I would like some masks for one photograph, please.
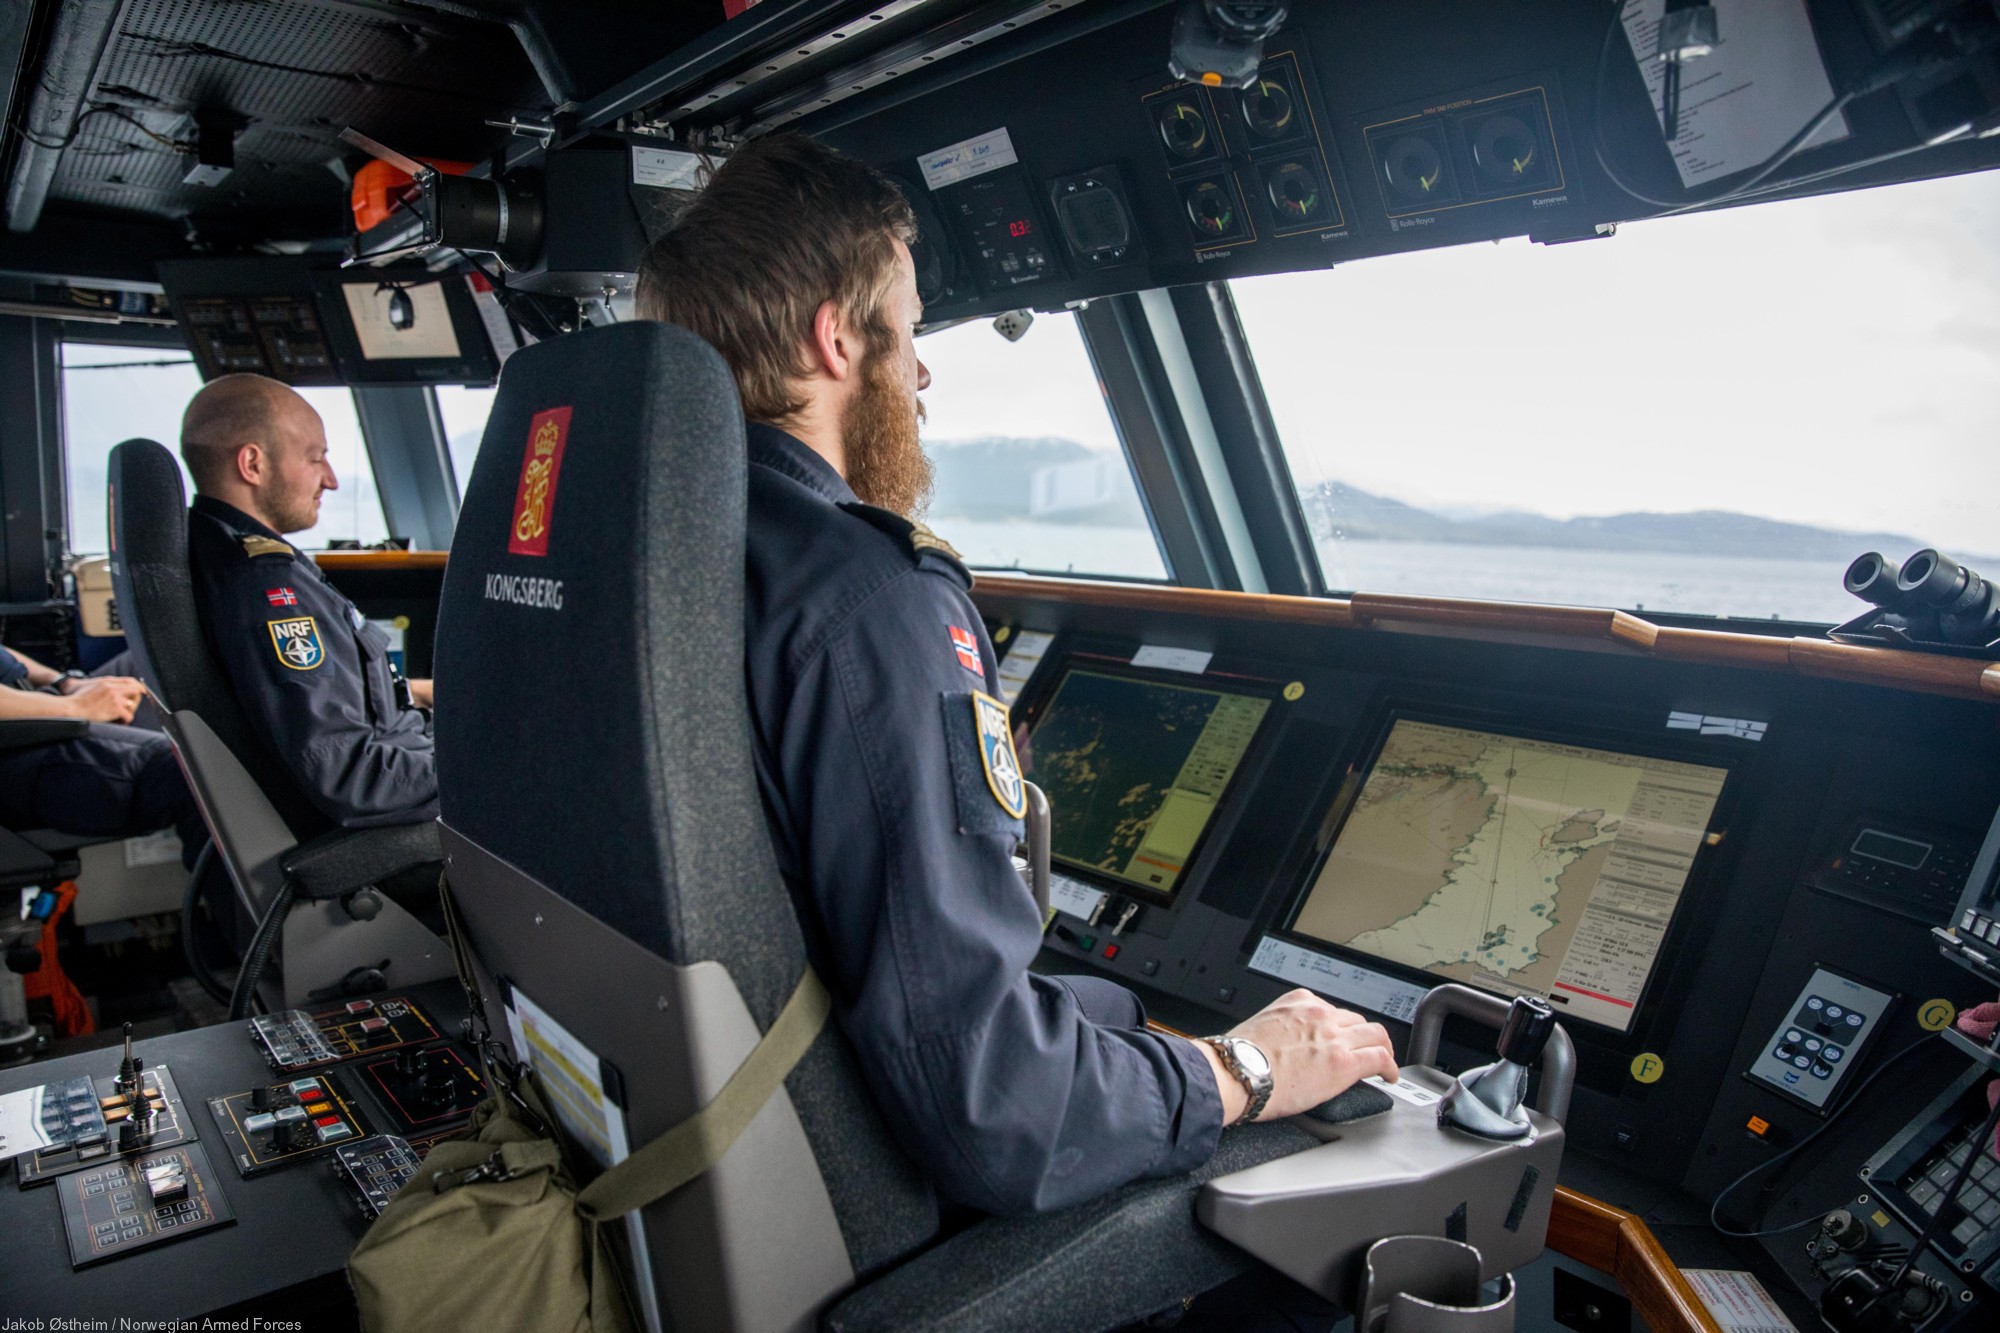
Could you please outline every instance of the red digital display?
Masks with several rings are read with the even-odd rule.
[[[1032,230],[1031,220],[1022,219],[1012,221],[1007,225],[1011,238],[1021,238],[1029,235]]]

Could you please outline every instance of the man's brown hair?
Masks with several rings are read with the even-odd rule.
[[[783,424],[807,406],[795,382],[812,373],[807,346],[817,307],[830,299],[867,339],[869,357],[890,346],[893,332],[882,312],[895,271],[894,238],[911,245],[918,237],[914,214],[896,185],[872,167],[799,135],[780,135],[754,141],[724,161],[669,231],[652,246],[641,267],[636,298],[640,317],[675,322],[717,347],[735,375],[747,419]]]

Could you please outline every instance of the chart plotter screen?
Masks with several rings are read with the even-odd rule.
[[[1403,719],[1396,720],[1292,925],[1294,932],[1446,978],[1504,993],[1545,995],[1562,1014],[1627,1031],[1663,944],[1728,773],[1728,769]]]
[[[1092,870],[1143,889],[1170,894],[1176,889],[1271,704],[1267,698],[1229,690],[1167,682],[1072,666],[1064,675],[1030,735],[1023,757],[1027,776],[1042,787],[1052,806],[1052,858],[1068,866]]]

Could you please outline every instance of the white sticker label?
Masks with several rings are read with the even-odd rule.
[[[1325,955],[1268,935],[1261,942],[1249,964],[1250,969],[1402,1021],[1410,1021],[1427,989],[1361,966]]]
[[[125,868],[132,869],[156,865],[177,864],[181,859],[182,845],[177,833],[170,829],[147,835],[126,839],[123,846]]]
[[[692,191],[701,188],[702,159],[699,155],[683,151],[636,146],[631,149],[632,184],[651,187]]]
[[[1387,1094],[1414,1105],[1422,1107],[1434,1107],[1441,1099],[1441,1095],[1407,1080],[1390,1083],[1378,1076],[1369,1076],[1362,1081],[1375,1087]]]
[[[1101,891],[1064,876],[1052,874],[1050,878],[1050,902],[1053,907],[1086,923],[1098,910],[1107,895]]]
[[[1763,721],[1718,717],[1674,710],[1668,715],[1667,729],[1695,731],[1703,736],[1722,735],[1753,741],[1761,741],[1768,730],[1768,723]]]
[[[1136,667],[1165,669],[1197,674],[1204,673],[1213,657],[1213,652],[1152,646],[1142,646],[1134,656],[1131,664]]]
[[[1785,1315],[1754,1275],[1746,1271],[1685,1269],[1681,1272],[1694,1288],[1713,1318],[1725,1333],[1797,1333],[1796,1327]]]
[[[919,164],[928,190],[935,191],[948,185],[1015,164],[1018,159],[1007,130],[1003,128],[921,155]]]
[[[1055,636],[1051,633],[1036,631],[1021,631],[1015,634],[998,668],[998,678],[1005,701],[1010,705],[1014,704],[1044,657]]]

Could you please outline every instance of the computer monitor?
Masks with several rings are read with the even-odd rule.
[[[421,264],[339,269],[311,256],[251,256],[162,262],[159,268],[162,284],[204,380],[239,371],[262,374],[295,386],[439,384],[491,384],[498,374],[499,359],[466,276],[431,272]]]
[[[1022,753],[1026,775],[1046,792],[1052,808],[1052,860],[1120,888],[1170,897],[1182,882],[1270,707],[1270,698],[1251,691],[1213,685],[1195,676],[1183,682],[1070,660],[1039,714]]]
[[[1403,716],[1394,719],[1290,927],[1293,933],[1370,957],[1497,992],[1547,997],[1561,1014],[1625,1032],[1632,1026],[1728,776],[1727,768],[1481,730]]]

